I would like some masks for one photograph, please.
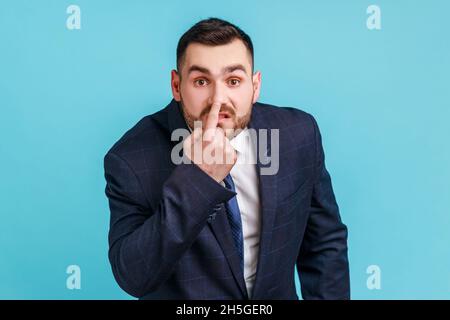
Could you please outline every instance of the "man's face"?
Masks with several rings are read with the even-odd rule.
[[[181,102],[185,119],[190,127],[194,128],[194,121],[201,120],[204,127],[209,112],[213,103],[217,102],[221,104],[218,126],[224,129],[243,129],[249,122],[253,103],[258,99],[259,95],[261,76],[259,72],[252,75],[252,63],[249,51],[241,40],[235,39],[229,44],[217,46],[209,46],[197,43],[192,43],[187,47],[184,59],[181,63],[180,75],[173,69],[172,74],[172,91],[175,100]]]

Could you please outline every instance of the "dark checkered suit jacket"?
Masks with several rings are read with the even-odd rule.
[[[144,299],[249,299],[223,204],[235,194],[223,187],[194,164],[172,164],[171,151],[178,141],[171,142],[171,132],[178,128],[187,128],[178,103],[173,100],[165,109],[145,117],[123,136],[107,153],[104,160],[107,195],[111,212],[109,238],[109,258],[114,276],[121,288],[131,295]],[[297,299],[294,277],[296,267],[300,278],[303,299],[347,299],[350,295],[347,250],[347,229],[341,220],[330,178],[325,166],[321,138],[317,124],[312,116],[294,108],[283,108],[255,102],[249,127],[256,129],[279,129],[279,170],[276,175],[259,175],[259,187],[262,210],[262,224],[259,257],[252,299]],[[263,166],[263,161],[257,161],[258,173]],[[268,155],[273,151],[269,142]]]

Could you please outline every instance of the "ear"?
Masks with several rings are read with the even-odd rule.
[[[252,83],[253,81],[253,88],[254,92],[253,95],[253,99],[252,103],[254,104],[258,99],[260,94],[261,82],[261,72],[259,71],[254,73]]]
[[[171,73],[171,86],[173,97],[178,103],[181,99],[180,88],[180,80],[181,82],[180,76],[176,70],[172,70]]]

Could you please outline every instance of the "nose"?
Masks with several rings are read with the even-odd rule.
[[[220,84],[221,83],[216,83],[213,87],[208,102],[210,106],[214,103],[219,103],[222,105],[226,105],[227,103],[227,94],[226,87]]]

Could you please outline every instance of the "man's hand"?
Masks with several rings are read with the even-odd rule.
[[[185,140],[183,144],[183,152],[191,161],[197,165],[206,173],[218,182],[222,181],[229,173],[237,160],[236,152],[232,146],[223,129],[217,126],[219,119],[220,103],[214,103],[208,115],[204,130],[200,127],[196,127],[191,134]]]

